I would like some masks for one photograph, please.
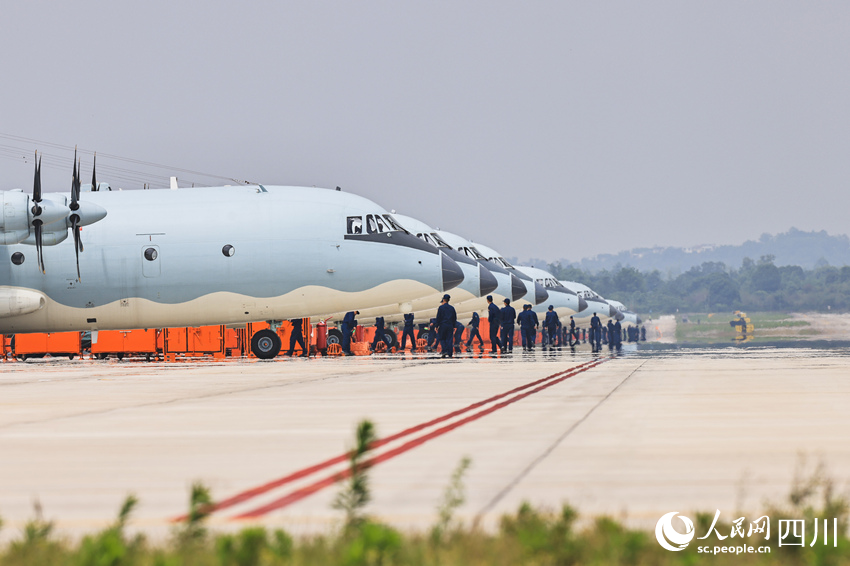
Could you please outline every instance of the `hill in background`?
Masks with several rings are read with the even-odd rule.
[[[749,240],[740,245],[704,245],[689,247],[669,247],[635,248],[615,254],[602,254],[577,261],[563,259],[553,262],[591,272],[616,269],[622,266],[630,266],[644,272],[657,270],[669,277],[674,276],[707,262],[721,262],[732,268],[740,267],[745,257],[755,259],[770,255],[775,257],[774,263],[778,266],[797,265],[809,270],[827,265],[838,266],[850,265],[850,238],[846,235],[829,235],[826,231],[806,232],[792,227],[789,231],[775,235],[763,234],[758,241]],[[548,263],[537,257],[518,262],[524,265],[544,266]]]

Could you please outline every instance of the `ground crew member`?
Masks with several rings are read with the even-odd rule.
[[[601,348],[601,320],[594,311],[591,321],[591,329],[590,340],[592,348],[592,351],[599,351]]]
[[[343,352],[347,355],[352,355],[350,350],[351,338],[351,334],[357,325],[357,321],[355,319],[355,315],[360,314],[359,311],[350,311],[345,314],[341,327],[342,333],[342,344],[341,344]]]
[[[454,349],[455,353],[461,353],[461,345],[463,341],[463,334],[465,327],[460,321],[457,321],[455,325],[454,340]]]
[[[376,351],[377,345],[379,342],[383,342],[386,344],[385,340],[384,323],[384,317],[377,317],[375,321],[375,326],[376,330],[373,342],[370,348],[374,351]]]
[[[489,335],[491,346],[491,353],[495,355],[497,348],[501,351],[502,349],[499,339],[500,319],[500,309],[494,304],[492,295],[487,295],[488,311]]]
[[[533,349],[536,344],[537,330],[540,326],[539,320],[537,314],[532,310],[533,308],[531,304],[526,304],[527,308],[534,326],[530,335],[529,348],[530,350]]]
[[[469,338],[466,345],[468,349],[471,349],[474,337],[477,337],[479,341],[479,348],[483,353],[483,340],[480,334],[479,330],[480,318],[477,312],[473,312],[472,318],[469,324],[471,328]]]
[[[615,346],[618,352],[620,351],[622,343],[622,327],[619,321],[615,321],[613,332],[616,337],[616,341]]]
[[[303,352],[301,357],[308,357],[308,352],[304,340],[302,327],[303,321],[302,319],[293,319],[289,321],[292,325],[292,331],[290,337],[289,351],[285,354],[288,356],[292,356],[296,342],[299,344]]]
[[[645,326],[641,326],[640,329],[640,340],[642,341],[646,341],[646,330]]]
[[[607,345],[609,341],[608,336],[608,330],[606,326],[602,324],[601,328],[602,336],[602,343],[603,345]]]
[[[569,332],[569,346],[572,348],[578,341],[578,337],[576,333],[576,325],[572,315],[570,317]]]
[[[559,318],[557,314],[554,310],[554,305],[549,305],[544,321],[543,328],[544,326],[544,348],[545,350],[547,340],[550,348],[554,348],[557,334],[557,331],[560,324]]]
[[[435,322],[441,345],[441,358],[453,357],[453,337],[457,320],[456,312],[453,306],[449,305],[450,295],[445,294],[442,299],[441,304],[437,311]]]
[[[411,343],[411,350],[414,350],[416,347],[416,342],[413,331],[414,329],[414,313],[409,313],[404,315],[404,324],[402,337],[401,344],[401,352],[405,349],[406,342],[408,337],[410,337]]]
[[[608,320],[607,327],[608,341],[609,351],[613,349],[616,344],[616,339],[614,325],[612,320]]]
[[[431,318],[429,322],[428,338],[427,343],[427,348],[429,352],[433,350],[433,348],[438,342],[438,331],[436,323],[436,318]]]
[[[501,337],[501,341],[500,345],[502,353],[508,352],[512,352],[514,328],[515,329],[516,312],[514,308],[510,306],[510,299],[504,298],[504,306],[500,311]]]
[[[534,346],[534,340],[536,332],[537,322],[536,314],[531,309],[531,305],[526,303],[523,307],[523,311],[518,315],[517,320],[520,326],[524,351],[532,351]]]

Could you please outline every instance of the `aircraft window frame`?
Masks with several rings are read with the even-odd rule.
[[[363,219],[362,215],[347,216],[347,234],[355,235],[356,234],[363,234]]]
[[[389,214],[384,214],[383,216],[386,222],[390,227],[393,231],[397,231],[402,232],[408,234],[412,234],[408,230],[403,227],[396,219]]]
[[[366,225],[367,233],[372,234],[378,233],[378,234],[392,231],[387,228],[386,220],[382,218],[380,214],[368,214],[366,217]]]
[[[431,237],[428,233],[419,233],[418,232],[417,237],[430,244],[436,247],[438,246],[433,242],[433,241]]]
[[[475,259],[489,261],[482,253],[473,246],[471,246],[468,248],[474,255]]]
[[[452,249],[450,245],[443,240],[436,232],[432,232],[431,235],[437,243],[438,248],[439,247],[443,247],[447,248]]]

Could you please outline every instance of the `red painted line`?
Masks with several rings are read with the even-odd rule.
[[[587,369],[585,366],[596,365],[599,361],[593,360],[515,388],[506,392],[491,397],[446,414],[426,422],[409,428],[384,438],[376,440],[372,445],[371,450],[386,444],[440,423],[487,404],[558,377],[566,373]],[[317,464],[299,470],[277,479],[247,490],[216,503],[211,507],[210,512],[218,511],[239,504],[277,488],[308,476],[327,468],[348,461],[349,453],[347,452]],[[182,515],[172,520],[178,522],[186,520],[186,515]]]
[[[560,372],[555,376],[565,374],[558,378],[547,382],[537,387],[447,425],[411,440],[402,445],[363,462],[360,466],[367,467],[372,467],[404,453],[431,440],[494,412],[529,396],[553,386],[577,374],[590,369],[602,363],[609,358],[605,358],[584,364],[566,372]],[[260,517],[272,511],[280,509],[299,501],[339,481],[350,477],[351,469],[346,469],[315,482],[267,504],[235,517],[239,519],[247,519]]]

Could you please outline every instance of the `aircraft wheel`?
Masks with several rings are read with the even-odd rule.
[[[69,360],[73,360],[75,356],[73,355],[75,354],[69,354],[68,357]]]
[[[124,356],[124,353],[122,352],[120,352],[116,354],[117,359],[119,360],[123,360]]]
[[[256,357],[262,359],[271,359],[277,356],[280,351],[282,344],[280,337],[274,332],[269,329],[263,329],[254,334],[251,340],[251,350]]]
[[[395,332],[389,329],[385,329],[385,335],[384,340],[387,344],[388,350],[398,347],[398,338]]]
[[[334,328],[328,330],[327,335],[327,345],[334,344],[342,344],[343,334],[339,329]]]

